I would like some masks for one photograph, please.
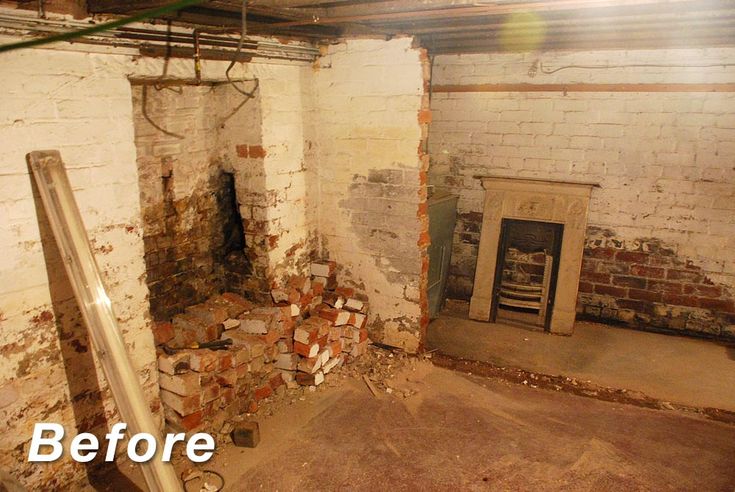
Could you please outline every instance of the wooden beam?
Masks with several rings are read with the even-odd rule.
[[[716,18],[735,15],[735,9],[722,9],[685,11],[679,10],[662,12],[656,9],[642,9],[629,8],[622,11],[618,9],[601,9],[593,11],[569,11],[563,12],[564,16],[554,15],[548,15],[536,21],[522,21],[513,23],[513,29],[542,26],[550,29],[559,26],[583,25],[593,27],[604,27],[619,24],[628,24],[632,22],[643,22],[647,20],[658,22],[676,21],[682,19]],[[397,29],[401,29],[414,35],[427,34],[435,34],[491,30],[499,29],[505,26],[505,16],[482,16],[467,19],[459,23],[434,22],[430,24],[404,23],[390,26]],[[586,15],[576,15],[582,13]]]
[[[412,20],[432,18],[437,19],[446,19],[518,12],[537,12],[617,6],[628,6],[666,3],[671,4],[692,2],[692,0],[555,0],[553,1],[538,1],[526,3],[514,3],[485,5],[468,7],[444,8],[426,10],[368,14],[322,18],[315,18],[310,21],[292,21],[273,24],[273,27],[289,27],[306,24],[317,25],[372,21],[376,22],[398,20]]]
[[[711,32],[718,28],[730,28],[735,33],[735,11],[726,14],[704,19],[693,17],[674,19],[670,18],[614,23],[603,25],[589,25],[579,24],[555,25],[545,29],[539,30],[540,26],[528,26],[510,29],[506,31],[491,29],[478,32],[477,30],[466,30],[427,35],[426,39],[441,41],[449,40],[468,39],[477,40],[485,38],[493,38],[502,35],[509,39],[514,38],[522,39],[527,35],[541,35],[546,39],[553,39],[562,36],[588,35],[599,38],[611,35],[626,36],[630,34],[652,33],[659,32],[669,35],[680,35],[689,31],[701,29]]]
[[[431,91],[435,93],[460,93],[485,92],[611,92],[735,92],[735,83],[672,83],[668,84],[658,83],[650,83],[628,84],[623,83],[615,84],[584,83],[566,84],[535,84],[518,83],[514,84],[478,84],[456,85],[440,85],[432,86]]]
[[[165,5],[171,3],[171,0],[128,0],[121,2],[114,0],[88,0],[87,2],[89,13],[96,13],[123,14],[160,7]]]

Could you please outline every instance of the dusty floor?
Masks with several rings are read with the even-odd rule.
[[[261,419],[261,444],[253,450],[226,446],[208,466],[222,473],[227,483],[225,490],[476,490],[729,490],[735,489],[735,426],[670,411],[651,410],[518,385],[441,369],[424,361],[410,366],[390,383],[393,393],[374,398],[360,379],[346,378],[344,383],[283,407],[270,418]]]
[[[515,367],[544,374],[569,376],[610,387],[638,391],[657,399],[700,407],[712,407],[735,412],[735,347],[730,347],[710,341],[645,332],[585,322],[577,322],[572,337],[559,336],[512,326],[486,323],[445,315],[432,322],[428,331],[428,346],[450,356],[490,362],[496,365]]]

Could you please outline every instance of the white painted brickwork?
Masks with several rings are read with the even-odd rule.
[[[70,390],[62,356],[77,353],[69,342],[60,343],[52,308],[47,272],[25,155],[32,150],[59,149],[66,164],[77,200],[122,329],[149,399],[160,421],[154,347],[149,323],[136,159],[131,88],[128,76],[159,76],[163,70],[162,61],[128,56],[124,51],[99,48],[93,53],[66,47],[69,51],[49,49],[27,50],[3,54],[0,78],[4,98],[0,107],[0,246],[0,278],[0,351],[0,467],[12,473],[29,486],[65,484],[84,475],[83,469],[65,457],[53,466],[33,467],[23,464],[34,421],[60,422],[74,435],[76,420],[95,417],[94,393],[73,408],[69,397],[95,388],[94,373],[80,367]],[[267,212],[278,228],[285,231],[271,257],[272,264],[280,263],[284,251],[311,233],[314,207],[303,207],[307,187],[302,158],[302,80],[312,69],[304,64],[251,64],[233,71],[233,77],[260,77],[263,125],[269,136],[263,140],[267,150],[266,165],[275,171],[265,184],[273,193],[287,198],[288,205]],[[168,65],[168,76],[192,78],[192,61],[173,60]],[[204,78],[222,79],[226,63],[204,61]],[[115,411],[99,369],[106,416],[115,421]],[[65,292],[62,299],[71,299],[71,292]]]
[[[434,93],[432,101],[433,122],[430,129],[431,183],[459,194],[459,213],[481,212],[483,191],[472,175],[490,174],[599,182],[602,187],[593,192],[589,225],[612,229],[620,239],[631,241],[644,237],[659,238],[676,247],[676,253],[702,266],[713,281],[735,286],[735,93],[579,93],[544,92],[502,93]],[[735,63],[735,49],[692,50],[441,56],[435,58],[433,84],[552,83],[718,83],[735,82],[735,66],[725,67],[722,63]],[[458,229],[455,244],[454,266],[461,270],[474,270],[475,245],[463,242]],[[697,65],[697,68],[666,68],[662,65]],[[543,73],[572,65],[579,67],[559,70],[552,74]],[[631,66],[655,63],[658,67]]]
[[[377,322],[382,327],[370,333],[386,342],[414,351],[419,347],[418,326],[421,313],[419,303],[419,285],[421,261],[417,244],[421,230],[417,215],[420,198],[419,170],[420,160],[417,152],[421,137],[418,115],[424,90],[419,51],[411,47],[412,39],[403,38],[387,42],[376,40],[354,40],[331,46],[319,62],[319,68],[314,77],[314,98],[318,113],[315,123],[318,144],[317,155],[320,188],[319,229],[323,238],[323,249],[343,267],[341,282],[350,282],[368,295],[371,305],[370,323]]]

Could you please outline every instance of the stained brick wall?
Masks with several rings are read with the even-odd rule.
[[[378,40],[354,40],[330,46],[321,59],[314,75],[317,147],[315,157],[318,163],[319,183],[319,226],[324,254],[341,264],[340,281],[369,296],[371,307],[369,325],[372,339],[414,351],[418,350],[425,324],[426,301],[425,296],[427,230],[426,211],[426,167],[428,163],[420,147],[425,134],[428,117],[425,78],[428,74],[422,51],[414,48],[410,39],[403,38],[386,42]]]
[[[433,93],[432,102],[433,120],[430,131],[430,184],[460,195],[449,287],[449,296],[466,299],[471,295],[481,223],[483,191],[475,175],[488,174],[599,182],[592,194],[583,282],[578,311],[594,319],[627,323],[644,328],[682,330],[718,336],[732,336],[734,323],[732,303],[735,281],[735,168],[735,93],[647,93],[503,92],[499,93]],[[722,63],[735,63],[735,49],[692,50],[437,56],[433,66],[433,84],[528,83],[711,83],[735,81],[735,69]],[[602,260],[595,257],[596,250],[617,252]],[[685,271],[691,281],[674,277]]]
[[[227,291],[255,293],[267,290],[265,238],[253,218],[253,209],[261,208],[264,195],[260,105],[258,95],[248,100],[227,83],[213,86],[191,86],[158,90],[153,86],[134,85],[133,96],[138,170],[141,196],[147,281],[150,291],[151,315],[158,320],[168,320],[187,306],[201,302],[216,293]],[[224,227],[233,212],[247,217],[240,226],[244,232],[245,248],[231,251]],[[228,182],[223,173],[229,173],[234,184],[234,190],[227,189]],[[234,142],[228,139],[228,135],[237,135]],[[256,82],[248,82],[251,90]],[[236,203],[229,207],[231,198]]]
[[[101,434],[119,418],[102,373],[96,363],[51,235],[33,193],[24,155],[30,151],[47,148],[60,150],[126,343],[155,417],[162,423],[146,278],[142,193],[150,193],[139,181],[135,137],[133,93],[129,77],[159,78],[165,69],[162,60],[136,57],[132,50],[59,45],[56,50],[36,49],[4,54],[0,79],[4,92],[0,115],[0,229],[0,277],[14,280],[0,284],[0,468],[19,478],[29,489],[74,487],[85,476],[85,468],[68,457],[41,466],[25,461],[34,422],[59,422],[71,437],[82,430]],[[271,135],[252,147],[249,134],[231,122],[218,132],[219,147],[213,159],[235,174],[238,188],[264,190],[264,193],[238,193],[243,220],[249,221],[251,244],[263,245],[262,267],[269,280],[280,264],[281,271],[298,270],[310,253],[308,243],[295,247],[305,237],[314,237],[314,204],[305,204],[309,171],[303,163],[306,106],[302,99],[302,86],[313,70],[308,64],[255,62],[234,68],[232,76],[260,79],[261,130]],[[186,134],[190,140],[152,155],[163,165],[162,156],[201,152],[193,127],[165,120],[161,126]],[[195,181],[206,174],[179,160],[172,193],[184,197],[207,180]],[[170,77],[192,78],[191,60],[171,60],[166,65]],[[223,80],[226,62],[203,61],[203,73],[205,80]],[[220,116],[230,113],[242,97],[228,94],[218,99],[227,107],[213,112]],[[200,125],[213,124],[201,113]],[[160,187],[161,169],[154,172]]]

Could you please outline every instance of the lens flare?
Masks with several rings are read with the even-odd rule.
[[[544,20],[538,14],[531,12],[516,12],[508,15],[505,20],[501,29],[499,41],[502,48],[507,51],[533,51],[539,48],[545,40],[546,32],[546,25]]]

